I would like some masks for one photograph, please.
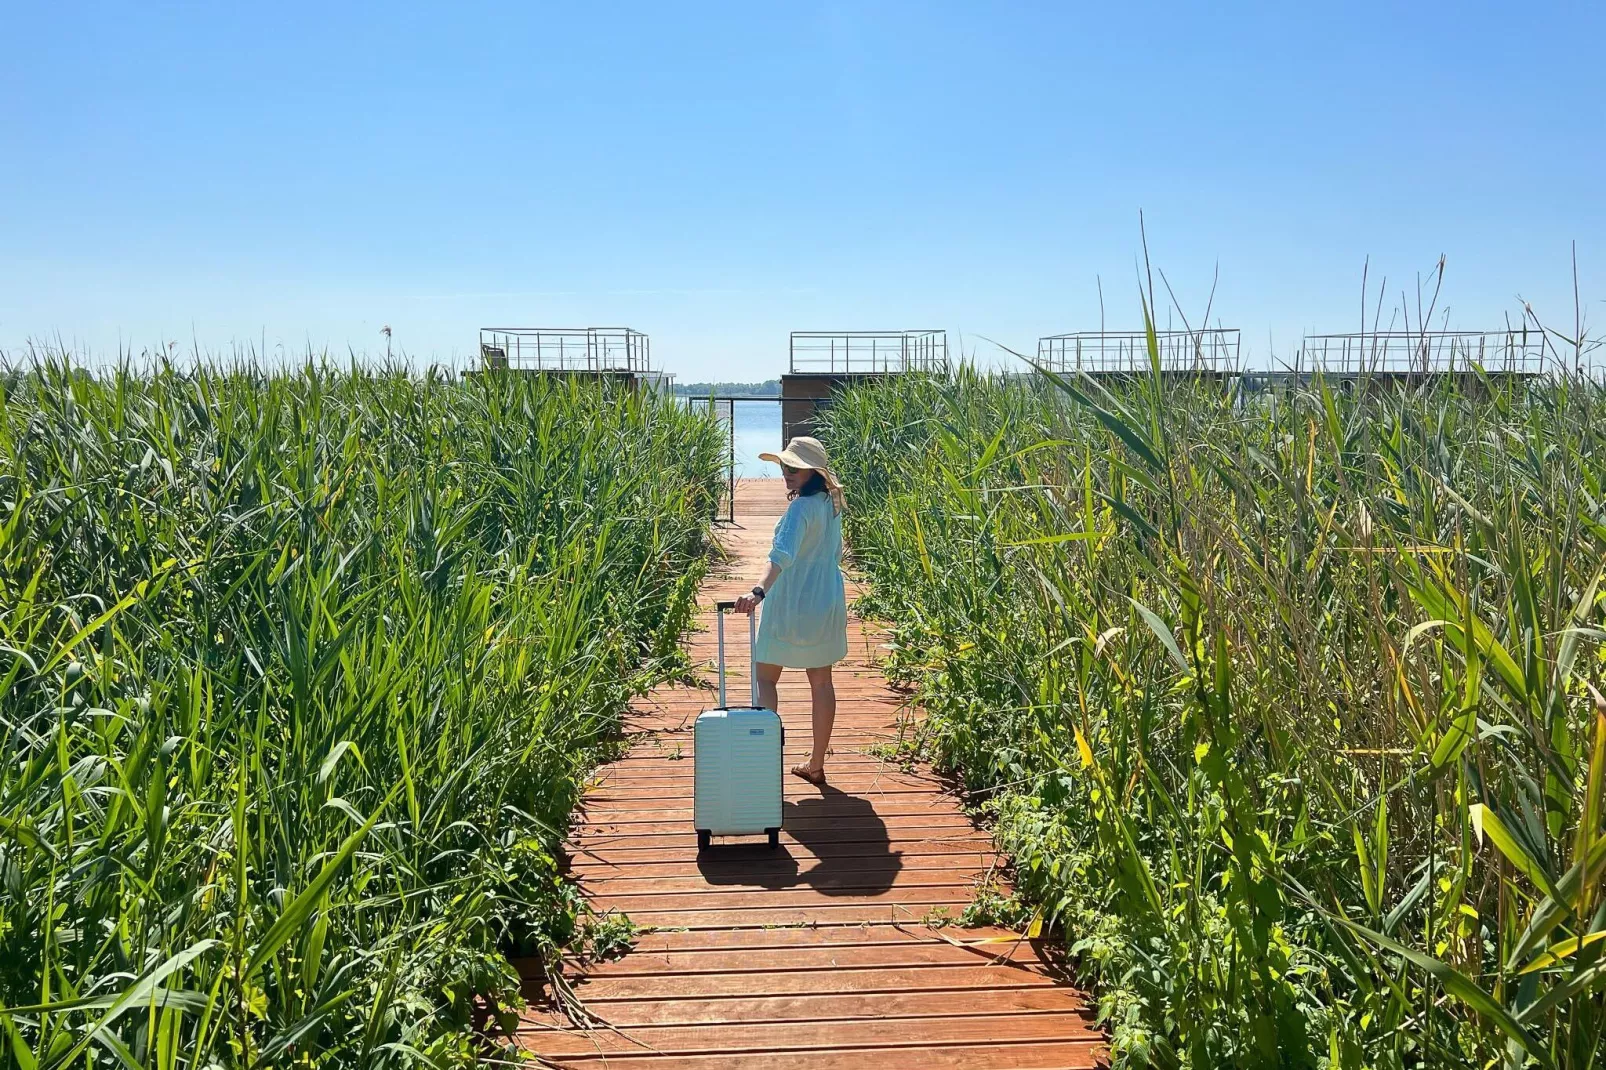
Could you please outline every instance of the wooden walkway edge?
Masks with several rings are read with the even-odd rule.
[[[716,700],[709,690],[663,687],[632,707],[628,730],[639,734],[626,758],[598,771],[570,842],[573,872],[595,909],[623,911],[645,931],[625,957],[578,971],[573,988],[588,1013],[608,1027],[582,1030],[555,1008],[536,1006],[524,1014],[518,1042],[551,1066],[830,1070],[874,1064],[881,1068],[1087,1068],[1105,1063],[1104,1046],[1083,995],[1067,985],[1032,944],[1002,930],[931,926],[958,917],[997,862],[992,843],[926,769],[907,770],[876,755],[896,737],[902,704],[877,669],[874,630],[852,620],[849,659],[837,668],[838,713],[825,789],[786,776],[783,847],[772,852],[762,840],[720,840],[700,855],[691,823],[693,719]],[[774,523],[787,503],[779,479],[739,484],[735,525],[722,532],[730,566],[704,584],[692,656],[711,666],[714,657],[713,600],[742,592],[761,574]],[[806,758],[810,739],[809,694],[802,672],[787,672],[779,686],[788,766]],[[731,702],[747,696],[746,622],[737,618],[729,643]]]

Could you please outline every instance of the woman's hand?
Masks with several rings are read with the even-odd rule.
[[[753,613],[765,593],[771,590],[780,575],[781,569],[771,561],[762,580],[756,587],[738,598],[735,603],[735,610],[740,613],[747,614]]]

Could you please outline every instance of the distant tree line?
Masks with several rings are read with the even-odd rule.
[[[673,390],[677,395],[684,396],[706,397],[710,395],[725,396],[741,396],[775,394],[780,393],[780,382],[777,378],[755,383],[725,382],[703,382],[682,384],[676,383]]]

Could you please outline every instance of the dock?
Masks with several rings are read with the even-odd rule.
[[[565,971],[592,1026],[581,1028],[557,1006],[535,1006],[524,1015],[518,1042],[550,1066],[581,1068],[839,1070],[847,1068],[1088,1068],[1108,1062],[1089,999],[1068,982],[1049,945],[1004,929],[955,925],[983,881],[1004,887],[991,837],[966,815],[953,789],[923,765],[906,761],[890,748],[917,713],[879,671],[877,629],[850,616],[850,654],[835,672],[838,713],[824,789],[786,775],[782,846],[719,839],[700,855],[692,825],[693,719],[717,701],[710,689],[664,686],[632,706],[627,727],[633,742],[625,758],[598,771],[569,843],[573,874],[595,910],[623,911],[645,931],[622,959]],[[690,654],[710,669],[714,656],[713,602],[742,593],[761,575],[774,525],[787,504],[781,480],[744,480],[736,492],[735,524],[721,530],[727,559],[704,584]],[[808,685],[801,671],[785,673],[778,698],[786,731],[786,767],[806,759],[811,739]],[[726,650],[733,656],[732,702],[747,694],[746,622],[737,619]]]

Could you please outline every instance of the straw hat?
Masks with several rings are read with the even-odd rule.
[[[842,485],[830,466],[828,455],[819,441],[813,437],[800,436],[791,439],[784,450],[779,453],[764,452],[758,455],[760,459],[794,468],[818,471],[826,482],[834,505],[839,513],[843,507]]]

